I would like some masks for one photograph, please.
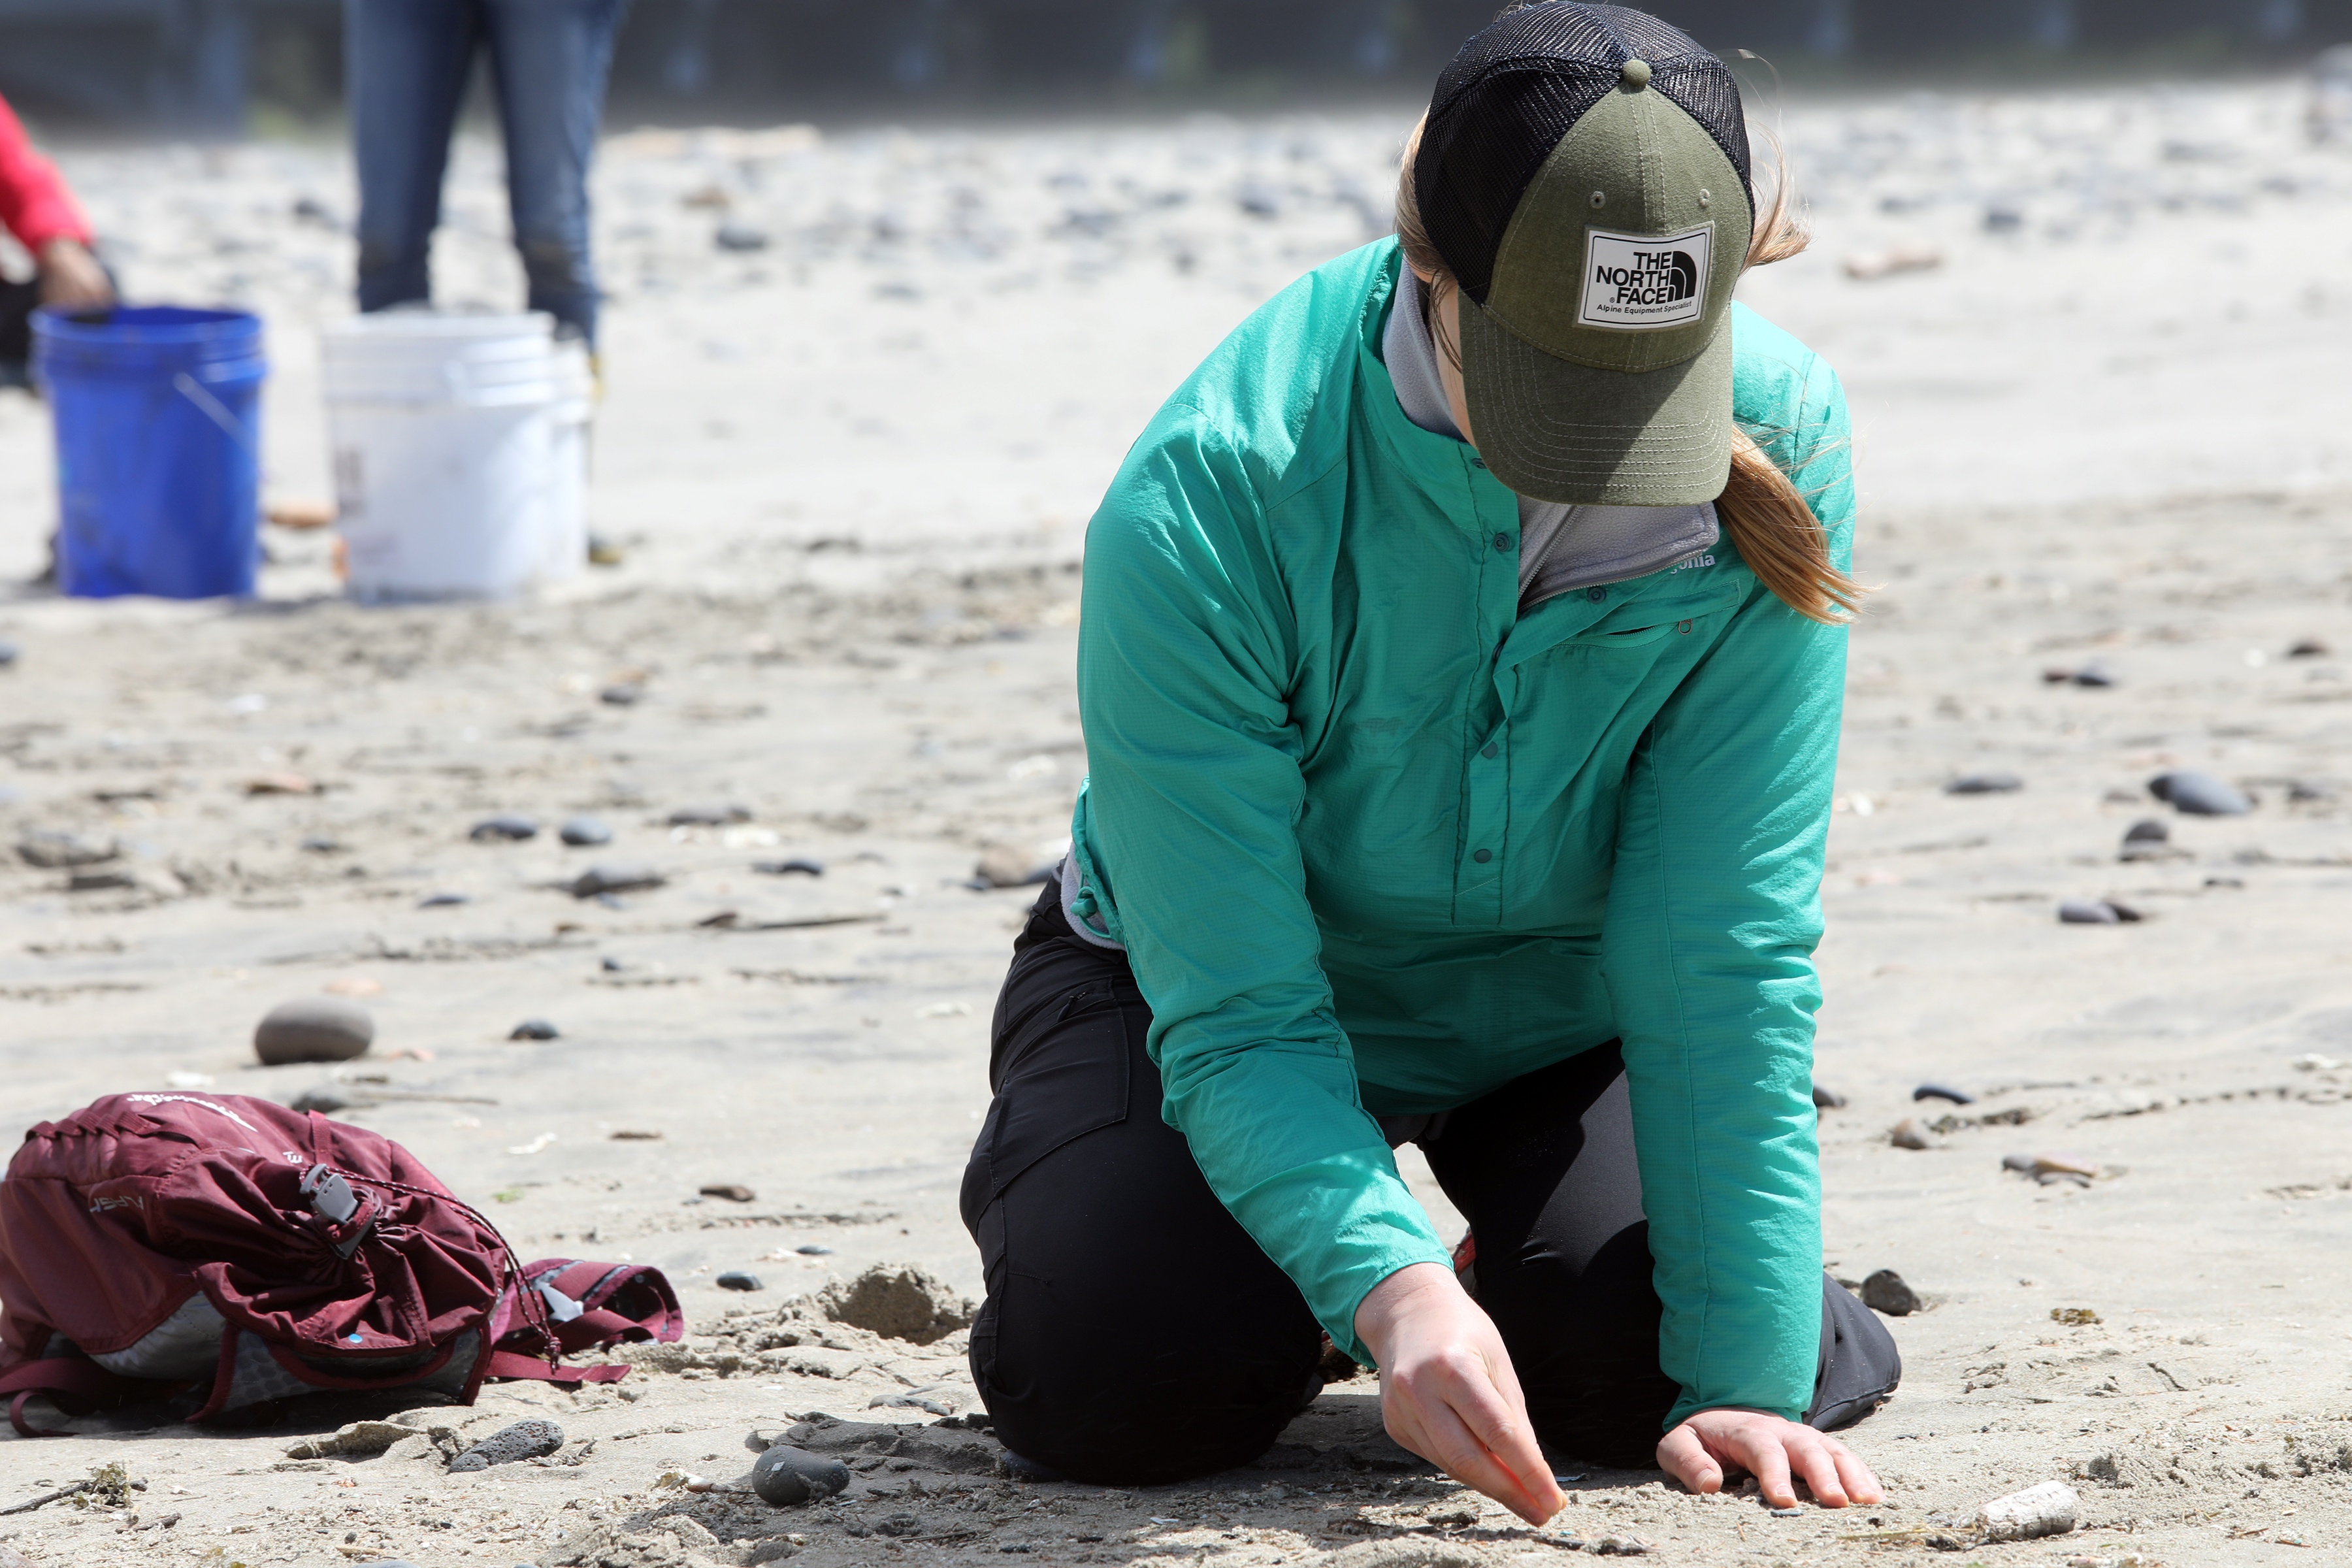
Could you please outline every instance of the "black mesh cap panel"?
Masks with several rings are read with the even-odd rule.
[[[1412,174],[1420,212],[1431,240],[1471,298],[1485,304],[1500,241],[1529,182],[1575,121],[1617,85],[1625,61],[1639,57],[1653,68],[1649,85],[1689,113],[1724,151],[1746,186],[1750,178],[1750,159],[1738,87],[1726,66],[1685,34],[1654,16],[1623,7],[1546,0],[1509,10],[1464,45],[1438,80]]]

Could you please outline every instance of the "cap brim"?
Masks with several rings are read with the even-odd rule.
[[[1730,467],[1734,329],[1727,310],[1701,353],[1678,364],[1637,373],[1598,369],[1552,356],[1522,339],[1464,294],[1460,314],[1465,396],[1476,448],[1492,474],[1513,491],[1535,500],[1580,505],[1681,506],[1714,501],[1724,490]]]

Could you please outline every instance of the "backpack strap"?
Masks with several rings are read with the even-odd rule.
[[[526,1380],[569,1385],[618,1382],[627,1375],[630,1369],[626,1364],[610,1363],[589,1366],[560,1366],[521,1352],[499,1350],[491,1352],[486,1376],[504,1380]]]
[[[20,1364],[0,1374],[0,1394],[14,1394],[9,1403],[8,1420],[17,1434],[26,1437],[74,1436],[68,1431],[33,1427],[24,1415],[26,1403],[36,1395],[47,1396],[65,1409],[69,1403],[92,1407],[103,1404],[118,1404],[169,1385],[121,1377],[81,1357],[51,1357]]]

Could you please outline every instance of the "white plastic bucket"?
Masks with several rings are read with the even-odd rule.
[[[397,311],[353,318],[326,330],[322,363],[350,591],[362,601],[510,597],[570,571],[584,551],[585,358],[574,344],[557,344],[547,315],[453,315]]]

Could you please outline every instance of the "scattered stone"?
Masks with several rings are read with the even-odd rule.
[[[656,1130],[622,1129],[614,1131],[610,1135],[611,1141],[638,1141],[646,1142],[662,1141],[666,1134]]]
[[[752,820],[752,814],[747,807],[734,804],[704,804],[679,807],[669,814],[667,822],[670,826],[717,826],[745,823]]]
[[[2331,802],[2336,799],[2336,792],[2332,786],[2299,780],[2290,784],[2287,798],[2291,803],[2303,804]]]
[[[973,1322],[976,1306],[924,1268],[909,1264],[876,1264],[849,1282],[834,1282],[817,1292],[812,1302],[819,1316],[918,1344],[928,1344]]]
[[[557,835],[562,844],[574,847],[597,847],[610,843],[613,834],[608,826],[594,816],[583,816],[569,818],[561,825]]]
[[[75,870],[69,874],[66,890],[75,892],[124,890],[133,889],[140,886],[139,877],[128,868],[93,868]]]
[[[2287,658],[2327,658],[2333,650],[2325,640],[2314,637],[2306,637],[2298,640],[2288,648]]]
[[[625,550],[620,542],[607,537],[593,534],[589,537],[587,557],[591,564],[608,567],[621,565],[625,561]]]
[[[1032,853],[1012,845],[997,843],[986,846],[975,868],[974,881],[991,889],[1044,884],[1055,874],[1057,862],[1039,863]]]
[[[252,796],[273,795],[311,795],[319,793],[319,785],[306,775],[289,771],[265,773],[247,779],[244,786],[245,793]]]
[[[796,858],[788,859],[755,861],[751,868],[756,873],[770,875],[784,875],[800,874],[821,878],[825,872],[824,863],[810,858]]]
[[[422,909],[457,907],[470,904],[472,899],[470,895],[453,891],[444,891],[430,894],[420,900],[416,907]]]
[[[1965,795],[2015,792],[2023,789],[2024,781],[2017,774],[2002,772],[1967,774],[1946,784],[1946,794]]]
[[[316,854],[331,854],[343,852],[345,846],[331,836],[315,835],[307,837],[300,840],[299,847],[305,852]]]
[[[416,1428],[389,1421],[364,1420],[344,1425],[331,1434],[299,1439],[286,1448],[287,1458],[297,1460],[323,1458],[341,1456],[369,1456],[380,1453],[395,1443],[416,1435]]]
[[[2151,795],[2168,803],[2182,814],[2206,816],[2242,816],[2251,812],[2252,802],[2240,791],[2207,773],[2184,771],[2162,773],[2150,780],[2147,786]]]
[[[527,841],[536,837],[540,830],[539,823],[530,816],[516,814],[502,814],[486,818],[474,824],[469,831],[468,837],[477,842],[499,841]]]
[[[331,1089],[320,1087],[306,1090],[290,1102],[289,1109],[300,1113],[316,1112],[322,1115],[331,1116],[352,1107],[355,1101]]]
[[[722,1289],[744,1292],[755,1292],[764,1289],[764,1282],[756,1275],[743,1270],[730,1270],[719,1274],[714,1279],[714,1285]]]
[[[552,1455],[562,1447],[564,1436],[556,1423],[542,1419],[529,1419],[506,1426],[466,1449],[449,1463],[450,1472],[478,1471],[494,1466]]]
[[[2051,1177],[2076,1180],[2086,1186],[2103,1169],[2095,1163],[2076,1155],[2063,1153],[2047,1154],[2012,1153],[2004,1157],[2002,1163],[2005,1170],[2029,1176],[2048,1185]]]
[[[719,225],[713,234],[713,243],[718,249],[736,253],[753,253],[766,249],[770,242],[768,234],[759,227],[731,219]]]
[[[636,863],[607,863],[590,867],[578,875],[568,886],[574,898],[585,899],[625,891],[656,889],[666,884],[666,877],[649,867]]]
[[[67,869],[100,864],[120,857],[120,844],[112,838],[86,836],[68,831],[35,828],[25,831],[16,847],[20,858],[29,866],[46,869]]]
[[[2072,680],[2077,687],[2093,688],[2111,688],[2119,684],[2118,679],[2104,662],[2094,660],[2073,672]]]
[[[600,702],[617,707],[630,707],[639,702],[646,693],[643,683],[622,682],[606,686],[599,693]]]
[[[1833,1090],[1824,1088],[1817,1082],[1811,1086],[1811,1101],[1819,1110],[1843,1109],[1847,1103],[1846,1097]]]
[[[1864,1304],[1888,1316],[1906,1316],[1921,1309],[1922,1303],[1915,1290],[1895,1270],[1883,1268],[1865,1277],[1860,1293]]]
[[[1913,1092],[1914,1102],[1935,1099],[1946,1100],[1956,1105],[1964,1106],[1976,1103],[1976,1097],[1962,1090],[1944,1085],[1929,1082],[1916,1087]]]
[[[756,1194],[752,1189],[740,1184],[708,1184],[698,1189],[700,1195],[719,1198],[737,1203],[749,1203],[755,1200]]]
[[[835,1249],[819,1244],[811,1243],[799,1246],[794,1250],[798,1255],[814,1257],[830,1256],[834,1254]]]
[[[2087,1189],[2092,1185],[2092,1179],[2077,1173],[2056,1171],[2042,1171],[2035,1173],[2034,1180],[2038,1185],[2046,1186],[2064,1184]]]
[[[1986,1502],[1979,1509],[1976,1519],[1977,1529],[1988,1542],[2021,1541],[2069,1533],[2075,1528],[2080,1510],[2080,1499],[2074,1489],[2061,1482],[2050,1481]]]
[[[2098,900],[2064,900],[2058,907],[2058,919],[2063,923],[2091,924],[2116,924],[2121,921],[2121,914],[2112,904]]]
[[[698,929],[732,929],[741,919],[740,910],[730,909],[716,911],[694,922]]]
[[[15,643],[0,638],[0,668],[8,668],[13,667],[20,658],[20,649]]]
[[[821,1457],[794,1447],[780,1444],[768,1447],[756,1461],[752,1472],[752,1489],[763,1500],[779,1507],[800,1505],[817,1499],[836,1495],[847,1488],[851,1478],[847,1466],[839,1459]]]
[[[526,1041],[545,1041],[560,1038],[560,1031],[552,1023],[543,1019],[527,1019],[514,1026],[508,1037],[509,1040]]]
[[[2166,823],[2158,819],[2145,819],[2132,824],[2124,837],[2119,858],[2126,861],[2161,858],[2175,853],[2169,848],[2169,828]]]
[[[274,1007],[257,1025],[253,1042],[257,1058],[265,1067],[302,1062],[334,1062],[352,1059],[367,1052],[376,1032],[371,1013],[356,1003],[336,997],[321,996],[295,999]]]
[[[1893,1128],[1889,1134],[1890,1142],[1898,1148],[1917,1151],[1928,1150],[1937,1146],[1936,1141],[1927,1128],[1915,1119],[1906,1118]]]
[[[600,958],[600,968],[604,973],[625,973],[626,967],[625,963],[616,956],[607,955]]]

